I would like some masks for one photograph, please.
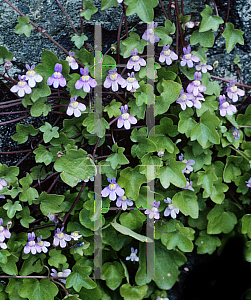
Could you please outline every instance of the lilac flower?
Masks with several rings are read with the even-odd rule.
[[[195,97],[191,100],[193,102],[193,106],[198,109],[200,109],[202,106],[200,101],[205,101],[205,99],[201,93],[197,93],[199,94],[197,96],[193,96]]]
[[[49,212],[50,213],[46,216],[50,219],[48,220],[55,222],[53,223],[58,223],[59,221],[57,217],[57,214]]]
[[[109,199],[112,200],[116,200],[116,197],[119,196],[124,196],[125,192],[116,182],[116,178],[115,177],[111,179],[108,176],[107,180],[111,183],[101,191],[102,198],[103,197],[107,197],[109,194]]]
[[[184,189],[188,189],[192,191],[194,191],[194,189],[192,187],[192,181],[189,182],[189,180],[187,177],[187,183],[185,188],[181,188],[184,190]]]
[[[128,198],[126,197],[128,196],[123,195],[125,196],[119,197],[117,198],[116,205],[117,207],[121,207],[122,205],[122,209],[125,210],[127,209],[127,206],[131,206],[133,205],[133,201]]]
[[[185,23],[185,27],[190,29],[194,28],[195,24],[193,21],[189,21]]]
[[[5,195],[0,195],[0,199],[5,199]]]
[[[226,99],[225,95],[220,95],[219,97],[220,103],[219,107],[220,115],[223,117],[227,115],[225,114],[232,115],[233,115],[233,113],[237,111],[236,107],[233,105],[229,104],[226,100]]]
[[[164,216],[169,216],[170,214],[173,219],[177,217],[176,216],[179,212],[179,208],[176,206],[172,204],[172,202],[171,198],[164,199],[164,202],[167,203],[168,203],[168,208],[167,206],[164,212]]]
[[[59,243],[61,248],[65,248],[66,246],[66,241],[70,241],[71,240],[71,236],[67,234],[63,233],[64,227],[60,228],[62,229],[58,228],[55,232],[54,238],[53,241],[53,245],[58,247]]]
[[[69,56],[66,57],[66,61],[67,61],[71,69],[75,70],[78,69],[78,64],[73,56],[74,56],[75,53],[71,51],[69,51]]]
[[[146,66],[146,61],[138,55],[138,51],[136,47],[133,52],[131,49],[130,54],[131,52],[131,57],[128,61],[127,64],[127,69],[134,69],[134,71],[139,71],[141,66]]]
[[[79,232],[80,231],[75,231],[71,233],[71,237],[73,240],[77,240],[81,238],[83,236],[78,234]]]
[[[27,64],[25,65],[27,70],[29,70],[26,73],[26,80],[28,80],[28,84],[31,88],[35,87],[37,81],[38,82],[42,82],[43,78],[42,76],[38,74],[34,71],[35,67],[35,65],[32,65],[31,67]]]
[[[117,0],[117,1],[119,4],[123,2],[123,0]]]
[[[108,72],[109,74],[106,78],[104,83],[104,87],[106,88],[110,88],[111,87],[113,91],[118,91],[118,84],[120,85],[124,85],[125,83],[125,79],[121,77],[121,75],[117,73],[117,69],[116,66],[113,70],[109,70]]]
[[[0,191],[6,186],[8,185],[7,181],[4,179],[0,178]]]
[[[195,97],[199,95],[199,93],[204,92],[206,91],[206,87],[201,84],[200,80],[202,75],[201,72],[195,72],[194,76],[195,80],[190,83],[189,84],[187,87],[187,92],[189,93],[193,93],[193,94]]]
[[[87,67],[84,68],[86,69],[80,68],[80,71],[82,75],[80,79],[75,83],[75,88],[78,90],[82,88],[83,88],[84,92],[88,93],[89,92],[91,87],[93,88],[97,86],[97,84],[96,80],[92,78],[88,75],[89,73],[89,71]]]
[[[229,128],[233,131],[233,136],[235,140],[238,140],[240,137],[240,133],[238,129],[234,127]]]
[[[7,249],[7,244],[3,242],[0,242],[0,248],[5,249]]]
[[[199,62],[200,58],[196,56],[191,54],[191,46],[189,45],[186,49],[184,46],[183,50],[184,54],[182,58],[181,59],[180,65],[183,67],[184,66],[187,64],[188,67],[191,68],[193,67],[193,62]]]
[[[160,54],[159,61],[159,62],[164,63],[162,62],[166,62],[167,65],[171,65],[173,60],[177,60],[178,59],[178,55],[174,52],[171,50],[170,49],[170,45],[165,45],[162,50]]]
[[[10,90],[11,92],[15,93],[17,92],[19,97],[24,97],[25,94],[30,94],[32,91],[30,87],[25,80],[26,80],[26,76],[22,75],[24,76],[19,75],[18,77],[19,81],[18,84],[13,86]]]
[[[35,234],[33,231],[32,233],[28,233],[28,241],[24,248],[24,253],[27,254],[31,252],[33,255],[37,253],[41,253],[42,249],[41,248],[38,244],[38,243],[35,242]]]
[[[126,260],[130,260],[136,262],[134,261],[139,261],[139,257],[135,254],[137,254],[137,249],[133,250],[135,249],[132,247],[131,248],[131,252],[130,256],[126,257]]]
[[[182,163],[186,163],[186,166],[184,170],[182,170],[183,175],[184,173],[189,174],[193,171],[193,167],[192,167],[195,163],[195,161],[193,160],[188,160],[184,159],[184,156],[181,152],[181,155],[179,157],[179,161],[184,162]]]
[[[69,269],[63,270],[62,272],[58,272],[54,269],[51,269],[52,273],[50,275],[53,277],[67,277],[71,274],[71,270]],[[65,284],[66,284],[66,279],[57,279],[61,282]]]
[[[160,41],[160,38],[155,34],[154,33],[154,27],[155,29],[158,25],[157,21],[156,23],[152,22],[152,23],[148,25],[147,30],[146,29],[141,38],[147,41],[149,40],[150,43],[153,44]]]
[[[187,105],[187,107],[191,107],[193,106],[193,102],[191,101],[195,98],[194,97],[192,94],[184,92],[184,90],[182,89],[180,94],[177,100],[176,99],[176,103],[180,104],[181,105],[181,109],[184,110],[185,110]]]
[[[13,64],[12,65],[11,61],[6,61],[4,64],[5,71],[6,70],[8,70],[12,68]]]
[[[242,90],[236,87],[238,86],[234,85],[236,84],[237,80],[233,81],[234,80],[230,80],[230,84],[227,88],[227,94],[230,99],[232,99],[233,102],[237,102],[238,100],[238,95],[240,96],[244,96],[245,94],[246,93]]]
[[[159,201],[156,203],[155,199],[153,202],[153,207],[149,210],[150,209],[145,209],[147,210],[143,213],[148,214],[149,214],[149,218],[152,219],[152,218],[159,219],[160,217],[159,210],[158,210],[160,203],[160,201]]]
[[[4,219],[0,218],[0,242],[2,242],[6,239],[5,238],[9,239],[11,236],[11,234],[8,229],[6,229],[2,226],[3,222],[3,220]]]
[[[85,111],[86,110],[86,106],[82,103],[80,103],[76,101],[77,97],[76,95],[73,99],[73,97],[70,98],[70,102],[66,112],[67,115],[71,116],[73,113],[75,117],[80,117],[81,115],[81,111]]]
[[[213,69],[214,68],[210,65],[205,64],[207,63],[199,62],[200,63],[196,65],[195,68],[197,71],[201,71],[203,73],[207,73],[208,69],[209,71]]]
[[[251,177],[248,181],[245,181],[247,184],[246,183],[247,187],[251,188]]]
[[[130,129],[131,128],[131,124],[135,124],[137,123],[137,119],[133,116],[131,116],[128,112],[127,114],[128,106],[126,105],[120,107],[121,110],[121,114],[117,121],[117,127],[120,128],[124,126],[126,130]]]
[[[58,63],[56,63],[54,69],[55,72],[54,72],[52,76],[48,78],[47,83],[48,87],[49,86],[53,85],[54,88],[58,88],[59,86],[64,87],[66,86],[66,80],[61,73],[62,71],[62,65]]]
[[[51,246],[50,245],[50,242],[44,241],[42,241],[42,234],[40,238],[37,237],[37,243],[41,248],[41,250],[45,253],[49,252],[48,251],[47,247]]]
[[[127,91],[132,91],[132,90],[134,91],[140,87],[140,86],[137,79],[136,80],[135,76],[133,71],[130,75],[130,73],[126,74],[128,75],[128,77],[125,83],[126,84],[121,85],[122,88],[125,88],[126,86]]]

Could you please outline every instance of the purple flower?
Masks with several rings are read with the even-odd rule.
[[[135,249],[132,247],[131,248],[131,252],[130,256],[126,257],[126,260],[130,260],[136,262],[134,261],[139,261],[139,257],[135,254],[137,254],[137,249],[133,250]]]
[[[7,249],[7,244],[3,242],[0,242],[0,248],[5,249]]]
[[[89,73],[89,71],[87,67],[84,68],[86,69],[80,68],[80,71],[82,75],[80,79],[75,83],[75,88],[78,90],[82,88],[83,88],[84,92],[88,93],[89,92],[91,87],[93,88],[97,86],[97,84],[96,80],[92,78],[88,75]]]
[[[143,213],[148,214],[149,214],[149,218],[152,219],[152,218],[159,219],[160,217],[159,210],[158,210],[160,203],[160,201],[159,201],[156,203],[155,199],[153,202],[153,207],[149,210],[150,209],[145,209],[147,210]]]
[[[75,53],[71,51],[69,51],[69,56],[66,57],[66,60],[69,64],[70,68],[74,70],[78,69],[78,65],[74,57],[73,57]]]
[[[168,203],[168,208],[167,206],[164,212],[164,216],[168,217],[170,214],[173,219],[177,217],[176,216],[179,212],[179,208],[176,206],[172,204],[172,202],[171,198],[164,199],[164,202],[167,203]]]
[[[11,61],[6,61],[4,64],[5,71],[6,70],[8,70],[12,68],[13,64],[12,65]]]
[[[137,119],[133,116],[131,116],[128,112],[127,114],[128,106],[126,105],[120,107],[121,110],[121,114],[117,121],[117,127],[120,128],[124,126],[126,130],[130,129],[131,128],[131,124],[135,124],[137,123]]]
[[[191,54],[191,46],[189,45],[186,49],[184,46],[183,50],[184,54],[182,58],[181,59],[180,65],[183,67],[184,66],[187,64],[188,67],[191,68],[193,67],[193,62],[199,62],[200,58],[196,56]]]
[[[240,96],[244,96],[245,94],[245,92],[244,91],[240,89],[235,85],[237,81],[230,80],[230,84],[227,88],[227,94],[230,99],[232,99],[233,102],[237,102],[238,100],[238,95]]]
[[[197,71],[201,71],[203,73],[207,73],[208,70],[212,70],[214,68],[210,65],[205,64],[207,63],[199,62],[200,63],[196,65],[195,68]]]
[[[195,24],[193,21],[189,21],[185,23],[185,27],[190,29],[194,28]]]
[[[159,62],[164,63],[162,62],[166,62],[167,65],[171,65],[173,60],[177,60],[178,59],[178,55],[174,52],[171,50],[170,49],[170,45],[165,45],[162,50],[160,54],[159,61]]]
[[[130,54],[131,52],[131,57],[128,61],[127,64],[127,69],[134,69],[134,71],[139,71],[141,66],[146,66],[146,61],[138,55],[138,51],[136,47],[133,52],[131,49]]]
[[[10,90],[11,92],[15,93],[17,92],[19,97],[24,97],[25,94],[30,94],[32,91],[30,87],[25,80],[26,80],[26,76],[22,75],[24,76],[19,75],[18,77],[19,81],[18,84],[13,86]]]
[[[32,65],[31,67],[27,64],[26,63],[26,68],[28,71],[26,73],[26,80],[28,80],[28,84],[31,88],[35,87],[37,81],[38,82],[42,82],[43,78],[42,76],[38,74],[34,71],[35,67],[35,65]]]
[[[65,248],[66,246],[66,241],[70,241],[71,240],[71,236],[67,234],[63,233],[64,227],[60,228],[62,229],[58,228],[55,232],[54,238],[53,241],[53,245],[58,247],[59,243],[61,248]]]
[[[184,163],[186,163],[186,166],[184,170],[182,170],[183,175],[184,173],[189,174],[193,171],[193,167],[192,167],[195,163],[195,161],[193,160],[188,160],[184,159],[184,157],[182,153],[179,157],[179,160]]]
[[[54,70],[55,71],[52,76],[48,78],[47,83],[48,87],[49,86],[53,85],[54,88],[58,88],[59,86],[64,87],[66,86],[66,80],[61,73],[62,71],[62,65],[58,63],[56,63]]]
[[[194,97],[192,94],[184,92],[183,88],[177,100],[176,99],[176,103],[180,104],[181,105],[181,109],[184,110],[185,110],[187,105],[187,107],[191,107],[193,106],[193,102],[191,101],[195,98]]]
[[[240,137],[240,133],[238,129],[234,127],[229,128],[233,131],[233,136],[235,140],[238,140]]]
[[[146,29],[141,38],[147,41],[149,40],[150,43],[153,44],[160,41],[160,38],[155,34],[154,33],[154,27],[155,29],[158,25],[157,21],[156,23],[152,22],[152,23],[148,25],[147,30]]]
[[[206,87],[201,84],[200,80],[202,75],[201,72],[195,72],[194,76],[195,80],[190,83],[189,84],[187,87],[187,92],[189,93],[193,93],[193,94],[195,97],[199,95],[199,93],[204,92],[206,91]]]
[[[35,242],[35,234],[33,231],[32,233],[28,233],[28,241],[24,248],[24,253],[27,254],[31,252],[33,255],[37,253],[41,253],[42,249],[41,248],[38,244],[38,243]]]
[[[42,236],[41,234],[41,238],[37,238],[37,243],[41,248],[41,250],[45,253],[49,252],[48,251],[47,247],[51,246],[50,245],[50,242],[44,241],[42,241]]]
[[[226,101],[226,99],[225,95],[220,95],[219,97],[220,103],[219,108],[220,114],[222,117],[226,116],[226,114],[230,115],[234,115],[232,114],[237,111],[235,106],[230,104]]]
[[[75,231],[71,233],[71,237],[73,240],[77,240],[81,238],[83,236],[78,234],[79,232],[80,231]]]
[[[71,274],[71,270],[69,269],[63,270],[62,272],[58,272],[54,269],[51,269],[52,273],[50,275],[53,277],[67,277]],[[57,279],[61,282],[65,284],[66,284],[66,279]]]
[[[71,116],[73,113],[75,117],[80,117],[81,115],[81,111],[85,111],[86,110],[86,106],[82,103],[80,103],[76,101],[77,97],[76,95],[73,99],[73,97],[70,98],[70,102],[66,112],[67,115]]]
[[[53,223],[58,223],[59,221],[57,217],[57,214],[49,212],[50,213],[46,216],[50,219],[48,220],[55,222]]]
[[[0,178],[0,191],[6,186],[8,185],[7,181],[4,179]]]
[[[192,187],[192,181],[189,182],[189,180],[187,177],[187,183],[185,188],[181,188],[184,190],[184,189],[188,189],[192,191],[194,191],[194,189]]]
[[[163,294],[160,296],[162,297],[158,296],[156,300],[169,300],[169,298],[162,298]]]
[[[4,238],[8,238],[8,240],[11,236],[11,234],[8,229],[6,229],[2,226],[3,222],[3,220],[4,219],[0,218],[0,242],[2,242],[6,239]]]
[[[119,196],[124,196],[125,192],[116,182],[116,178],[115,177],[111,179],[108,177],[107,179],[110,184],[101,191],[102,198],[103,197],[107,197],[109,194],[109,199],[112,200],[116,200],[116,197]]]
[[[134,72],[130,73],[132,74],[128,73],[128,75],[127,73],[128,77],[125,83],[126,84],[121,85],[122,88],[125,88],[126,86],[127,91],[132,91],[132,90],[134,91],[140,87],[140,86],[136,78],[135,77]]]
[[[116,205],[117,207],[121,207],[122,205],[122,209],[125,210],[127,209],[127,206],[131,206],[133,205],[133,201],[129,199],[124,195],[125,196],[119,197],[117,198]]]
[[[104,83],[104,87],[106,88],[110,88],[111,87],[113,91],[118,91],[118,84],[120,85],[124,85],[126,81],[122,78],[120,74],[117,73],[117,69],[116,66],[113,70],[109,70],[108,72],[109,74],[106,78]]]
[[[198,109],[200,109],[202,106],[200,101],[205,101],[205,99],[201,93],[197,93],[199,94],[197,96],[193,96],[195,97],[191,100],[193,102],[193,106]]]
[[[251,188],[251,177],[248,181],[245,181],[247,184],[246,183],[247,187]]]

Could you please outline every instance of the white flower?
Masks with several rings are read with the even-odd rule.
[[[137,249],[134,250],[133,246],[131,249],[131,253],[130,256],[126,257],[126,260],[137,261],[139,261],[139,257],[137,257],[136,253],[137,255]]]
[[[170,214],[173,219],[177,217],[176,216],[179,212],[179,208],[176,206],[172,204],[172,200],[169,198],[163,200],[165,201],[163,202],[168,203],[168,207],[166,208],[164,212],[164,216],[169,216]]]
[[[79,232],[80,231],[75,231],[71,233],[71,237],[73,240],[77,240],[81,238],[83,236],[78,234]]]

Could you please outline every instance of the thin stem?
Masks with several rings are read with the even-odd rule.
[[[66,222],[68,217],[76,205],[86,185],[86,182],[84,182],[75,200],[70,209],[65,216],[62,223],[62,227],[64,226]]]
[[[111,124],[118,120],[120,117],[119,115],[118,117],[117,117],[111,121],[108,125],[111,126]]]
[[[21,102],[23,100],[19,99],[14,99],[16,100],[4,101],[6,102],[1,102],[1,105],[10,104],[18,102]]]
[[[111,92],[118,97],[123,103],[127,104],[127,101],[124,99],[117,93],[113,91]]]
[[[50,175],[40,182],[40,185],[41,184],[48,180],[57,174],[59,173],[57,172],[54,173]],[[39,183],[37,183],[33,186],[32,187],[32,188],[36,188],[39,184]]]
[[[27,232],[30,232],[34,230],[41,229],[42,228],[55,226],[55,224],[46,224],[44,225],[39,226],[32,228],[28,229]]]
[[[26,111],[22,111],[8,112],[1,112],[0,115],[14,114],[24,113],[28,113],[30,111],[28,110],[24,110]]]
[[[215,0],[212,0],[212,4],[213,4],[216,15],[216,16],[220,16],[219,15],[216,3],[215,4]]]
[[[98,138],[98,139],[95,145],[92,156],[94,159],[95,155],[96,151],[97,151],[98,145],[101,139],[102,138]]]
[[[50,278],[51,281],[58,285],[65,291],[66,295],[69,295],[69,293],[67,289],[63,286],[64,285],[59,282],[54,280],[55,279]],[[53,277],[53,278],[57,279],[55,278],[61,278],[59,277]],[[66,278],[64,277],[63,277],[64,279]]]
[[[2,77],[6,80],[12,81],[13,83],[17,83],[19,82],[15,80],[10,77],[7,77],[2,74],[0,74],[0,77]]]
[[[28,149],[26,150],[22,150],[14,151],[0,152],[0,154],[6,155],[11,154],[16,154],[30,152],[34,151],[34,149]]]
[[[211,78],[212,78],[222,81],[230,83],[230,80],[229,80],[219,77],[212,75],[211,74]],[[251,89],[251,86],[246,85],[238,83],[235,83],[235,85],[243,87],[250,89]]]
[[[184,14],[184,5],[183,0],[181,0],[181,12],[183,16]]]
[[[179,17],[180,12],[179,14],[179,9],[178,0],[175,0],[175,6],[176,14],[178,25],[180,35],[181,47],[182,49],[183,47],[183,41],[184,43],[183,36],[183,29],[182,29]]]
[[[60,176],[60,174],[58,174],[58,175],[52,183],[48,190],[47,189],[47,193],[48,195],[58,180]]]
[[[159,2],[160,4],[166,19],[168,19],[168,16],[165,10],[164,6],[162,2],[162,0],[159,0]]]
[[[7,124],[8,124],[12,123],[17,122],[30,116],[30,114],[27,115],[22,117],[20,117],[16,119],[11,120],[0,123],[0,126]]]
[[[169,0],[169,19],[171,22],[171,8],[172,10],[171,6],[172,2],[171,4],[171,0]]]
[[[70,20],[68,16],[63,7],[59,1],[60,0],[56,0],[62,11],[66,17],[71,26],[77,35],[80,36],[80,35]]]
[[[129,35],[128,29],[127,18],[126,13],[127,5],[126,5],[123,3],[122,2],[124,16],[125,20],[125,26],[126,36],[128,39]]]
[[[223,32],[227,21],[229,16],[230,6],[230,0],[228,0],[227,6],[227,10],[225,19],[223,25],[222,24],[221,29],[217,36],[215,37],[215,41],[218,39]]]
[[[124,13],[121,18],[118,31],[117,38],[117,61],[119,72],[120,70],[120,39],[122,27],[124,17]]]
[[[249,162],[250,160],[242,153],[241,152],[230,145],[227,147],[229,147],[238,153]]]
[[[31,153],[32,152],[30,152],[26,154],[22,159],[18,161],[15,165],[16,166],[20,165]]]
[[[3,109],[15,106],[21,105],[22,104],[21,100],[20,103],[15,103],[7,105],[0,106],[0,109]]]

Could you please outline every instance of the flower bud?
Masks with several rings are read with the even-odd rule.
[[[213,65],[213,69],[216,69],[218,67],[218,63],[220,63],[216,60],[217,61],[214,61]]]
[[[13,65],[10,61],[6,61],[4,64],[4,68],[7,70],[11,69]]]
[[[189,29],[194,28],[195,24],[193,21],[187,21],[189,22],[185,23],[185,27],[187,28],[191,28]]]
[[[112,45],[111,48],[111,52],[114,54],[116,54],[116,51],[117,49],[115,45]]]
[[[163,151],[159,151],[157,155],[160,157],[161,157],[165,154],[164,153]]]
[[[175,3],[171,4],[171,9],[175,9],[175,4],[173,4]]]
[[[8,229],[10,229],[12,225],[12,221],[8,221],[6,227]]]

